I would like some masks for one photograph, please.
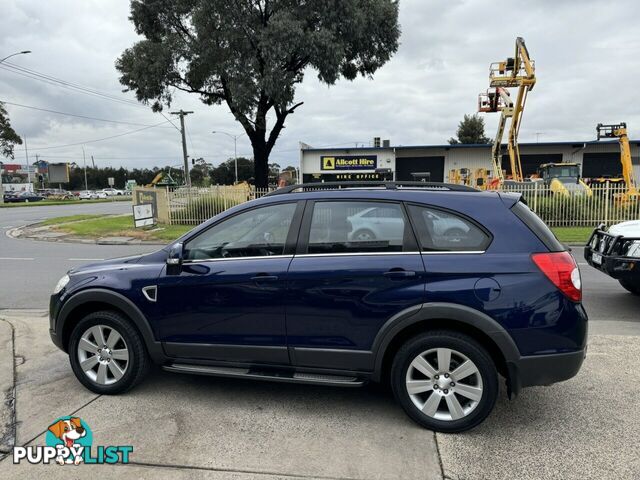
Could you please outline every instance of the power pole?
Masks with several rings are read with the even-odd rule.
[[[31,177],[29,161],[27,144],[27,140],[26,136],[23,136],[24,140],[25,150],[26,161],[27,165],[28,183],[31,183]]]
[[[193,111],[185,111],[181,110],[177,112],[169,112],[174,115],[179,115],[180,119],[182,143],[184,166],[185,183],[187,187],[191,188],[191,181],[189,171],[189,167],[187,149],[185,134],[184,116],[194,113]]]
[[[85,190],[88,190],[87,173],[86,159],[84,147],[82,147],[83,156],[84,170],[85,188]]]

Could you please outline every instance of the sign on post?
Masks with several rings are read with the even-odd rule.
[[[133,206],[133,212],[135,229],[146,226],[155,225],[155,221],[153,213],[153,208],[152,204],[139,204]]]
[[[115,181],[114,177],[108,177],[108,185],[111,187],[113,187],[115,183]]]

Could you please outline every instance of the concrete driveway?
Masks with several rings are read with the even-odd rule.
[[[177,375],[155,370],[143,384],[126,395],[116,397],[98,396],[85,390],[73,377],[66,356],[49,342],[45,312],[6,311],[0,315],[5,321],[0,333],[5,338],[13,327],[16,368],[16,445],[43,444],[47,426],[59,416],[73,414],[82,417],[93,430],[94,444],[133,445],[132,463],[126,466],[84,466],[76,467],[13,465],[9,456],[0,462],[0,475],[4,478],[69,478],[69,469],[79,469],[73,476],[100,474],[128,478],[166,478],[265,479],[280,478],[390,479],[541,479],[636,479],[640,477],[640,411],[637,398],[640,379],[640,327],[636,324],[626,329],[627,335],[609,335],[611,323],[593,323],[588,356],[580,375],[570,381],[550,387],[526,389],[517,400],[510,402],[502,395],[491,418],[470,433],[454,435],[436,435],[413,424],[395,404],[389,392],[373,385],[362,389],[324,388]]]

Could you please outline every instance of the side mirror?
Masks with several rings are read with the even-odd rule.
[[[166,260],[167,270],[167,275],[178,275],[181,271],[183,260],[183,243],[176,243],[170,247],[168,256]]]

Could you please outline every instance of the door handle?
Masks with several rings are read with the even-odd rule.
[[[274,275],[262,274],[258,274],[255,276],[251,277],[251,280],[255,282],[271,282],[276,281],[278,280],[278,276]]]
[[[414,271],[410,271],[399,268],[395,268],[388,271],[383,274],[386,277],[393,278],[391,279],[400,278],[407,278],[416,276],[416,272]]]

